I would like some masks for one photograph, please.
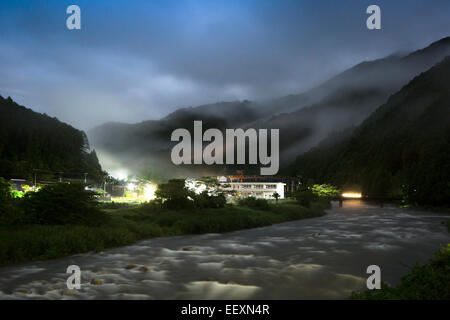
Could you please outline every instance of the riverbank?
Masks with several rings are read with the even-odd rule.
[[[431,213],[407,210],[391,206],[378,207],[356,200],[341,208],[334,203],[325,216],[315,219],[304,219],[233,232],[156,238],[140,241],[129,246],[123,246],[97,253],[93,252],[69,256],[64,258],[0,267],[0,299],[85,299],[270,299],[347,299],[352,292],[366,289],[367,267],[373,263],[382,267],[382,281],[394,286],[398,284],[401,277],[409,273],[413,265],[426,263],[441,244],[450,243],[450,235],[441,223],[442,217]],[[65,284],[68,276],[65,272],[69,265],[78,265],[82,272],[80,290],[68,290]]]
[[[92,251],[101,251],[107,248],[123,246],[132,244],[139,240],[157,237],[209,233],[220,233],[234,231],[242,229],[255,228],[288,221],[323,216],[329,202],[313,202],[309,208],[303,207],[292,201],[286,200],[278,203],[271,203],[268,210],[260,210],[234,205],[227,205],[223,208],[191,210],[160,210],[151,206],[142,205],[116,209],[110,209],[104,210],[108,217],[107,221],[99,227],[75,225],[33,225],[0,227],[0,265],[4,265],[23,262],[57,258]]]

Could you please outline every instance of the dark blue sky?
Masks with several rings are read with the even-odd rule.
[[[157,119],[180,107],[209,103],[226,100],[261,99],[300,92],[317,84],[335,74],[364,60],[380,58],[395,52],[415,50],[450,34],[450,0],[340,0],[318,0],[312,1],[290,0],[215,0],[107,1],[81,0],[17,1],[9,0],[0,2],[0,95],[9,96],[22,104],[60,119],[82,129],[87,129],[107,121],[137,122],[148,119]],[[382,11],[382,31],[369,31],[366,27],[366,7],[371,4],[378,4]],[[66,30],[66,7],[75,3],[81,7],[82,29],[77,31]]]

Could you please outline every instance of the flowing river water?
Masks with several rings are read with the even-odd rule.
[[[356,200],[344,202],[343,209],[334,204],[324,217],[288,222],[266,227],[221,234],[211,234],[158,238],[141,241],[133,245],[111,249],[98,253],[81,254],[59,259],[8,266],[0,268],[0,299],[332,299],[347,298],[351,291],[365,289],[367,276],[366,270],[369,265],[379,265],[382,280],[394,285],[417,262],[422,263],[431,258],[440,245],[450,243],[450,236],[442,222],[450,216],[433,213],[401,209],[388,206],[381,208]],[[78,265],[81,270],[81,290],[68,290],[66,284],[69,274],[64,273],[69,265]]]

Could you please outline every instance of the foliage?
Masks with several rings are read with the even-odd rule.
[[[228,205],[221,208],[208,208],[195,210],[187,209],[168,210],[164,208],[155,200],[142,205],[112,210],[108,210],[108,217],[103,224],[96,226],[62,225],[27,225],[0,227],[0,264],[20,263],[25,261],[55,258],[94,250],[99,251],[112,247],[131,244],[138,240],[154,237],[188,234],[210,233],[225,232],[248,228],[260,227],[292,220],[316,217],[324,214],[325,203],[315,203],[308,209],[289,203],[282,203],[267,210],[260,210],[232,205]]]
[[[4,179],[5,178],[0,177],[0,206],[4,204],[11,199],[11,196],[12,188],[9,182]]]
[[[179,209],[193,207],[193,199],[195,194],[186,187],[185,183],[185,179],[172,179],[165,183],[158,184],[157,190],[155,192],[155,197],[163,203],[163,206],[169,209]]]
[[[253,197],[246,197],[238,200],[238,204],[241,206],[243,206],[255,209],[262,210],[269,210],[269,204],[267,200],[265,199],[261,199]]]
[[[71,184],[57,183],[59,184],[48,185],[44,187],[40,191],[33,193],[27,193],[20,203],[25,215],[26,222],[32,224],[40,224],[61,225],[66,224],[89,225],[97,225],[102,223],[105,219],[104,215],[98,207],[98,204],[95,198],[95,193],[85,190],[83,184]]]
[[[20,218],[14,204],[13,194],[13,190],[9,182],[4,179],[5,178],[0,177],[0,225],[8,224],[12,224],[16,222]]]
[[[114,209],[125,208],[130,207],[130,204],[126,203],[118,202],[111,201],[113,202],[99,202],[98,206],[102,209]]]
[[[95,151],[89,152],[89,144],[85,133],[47,115],[38,113],[17,104],[10,98],[5,99],[0,96],[0,175],[8,179],[13,178],[22,178],[32,180],[35,172],[42,176],[47,172],[75,172],[80,173],[75,178],[81,178],[82,173],[88,173],[90,178],[97,180],[101,180],[103,173]],[[43,171],[34,171],[38,169]]]
[[[450,300],[450,245],[440,249],[435,255],[434,259],[423,265],[415,265],[409,274],[403,277],[400,282],[396,287],[391,287],[382,282],[382,288],[378,290],[373,290],[362,292],[355,292],[351,295],[351,299],[387,300],[393,299],[410,300]]]
[[[311,191],[316,195],[320,197],[325,197],[330,198],[338,196],[340,193],[339,189],[334,186],[327,184],[316,184],[312,186]]]
[[[317,201],[318,197],[318,196],[311,191],[309,190],[301,190],[294,193],[293,196],[301,206],[307,207],[308,209],[313,201]]]
[[[278,200],[280,196],[281,195],[276,192],[274,192],[272,196],[273,196],[274,199],[275,197],[277,204],[278,202]]]
[[[211,192],[206,190],[199,194],[197,194],[193,191],[187,188],[184,179],[172,179],[166,183],[158,184],[157,190],[155,191],[155,195],[158,200],[162,202],[164,208],[169,209],[198,208],[219,208],[224,207],[226,203],[226,199],[223,193]]]
[[[224,194],[222,193],[215,195],[211,194],[211,196],[207,191],[203,191],[202,193],[193,196],[194,204],[195,208],[219,208],[224,207],[226,203],[226,199]]]

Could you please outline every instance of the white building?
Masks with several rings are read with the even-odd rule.
[[[275,192],[279,194],[279,199],[284,199],[284,195],[285,183],[279,182],[229,182],[226,177],[219,177],[218,179],[219,183],[223,186],[222,188],[224,191],[233,190],[237,197],[245,197],[252,196],[256,198],[270,199],[274,199],[273,195]]]
[[[193,191],[197,194],[199,194],[203,192],[204,191],[209,191],[206,189],[208,189],[206,185],[203,183],[193,178],[186,178],[185,181],[185,186],[189,189]]]

